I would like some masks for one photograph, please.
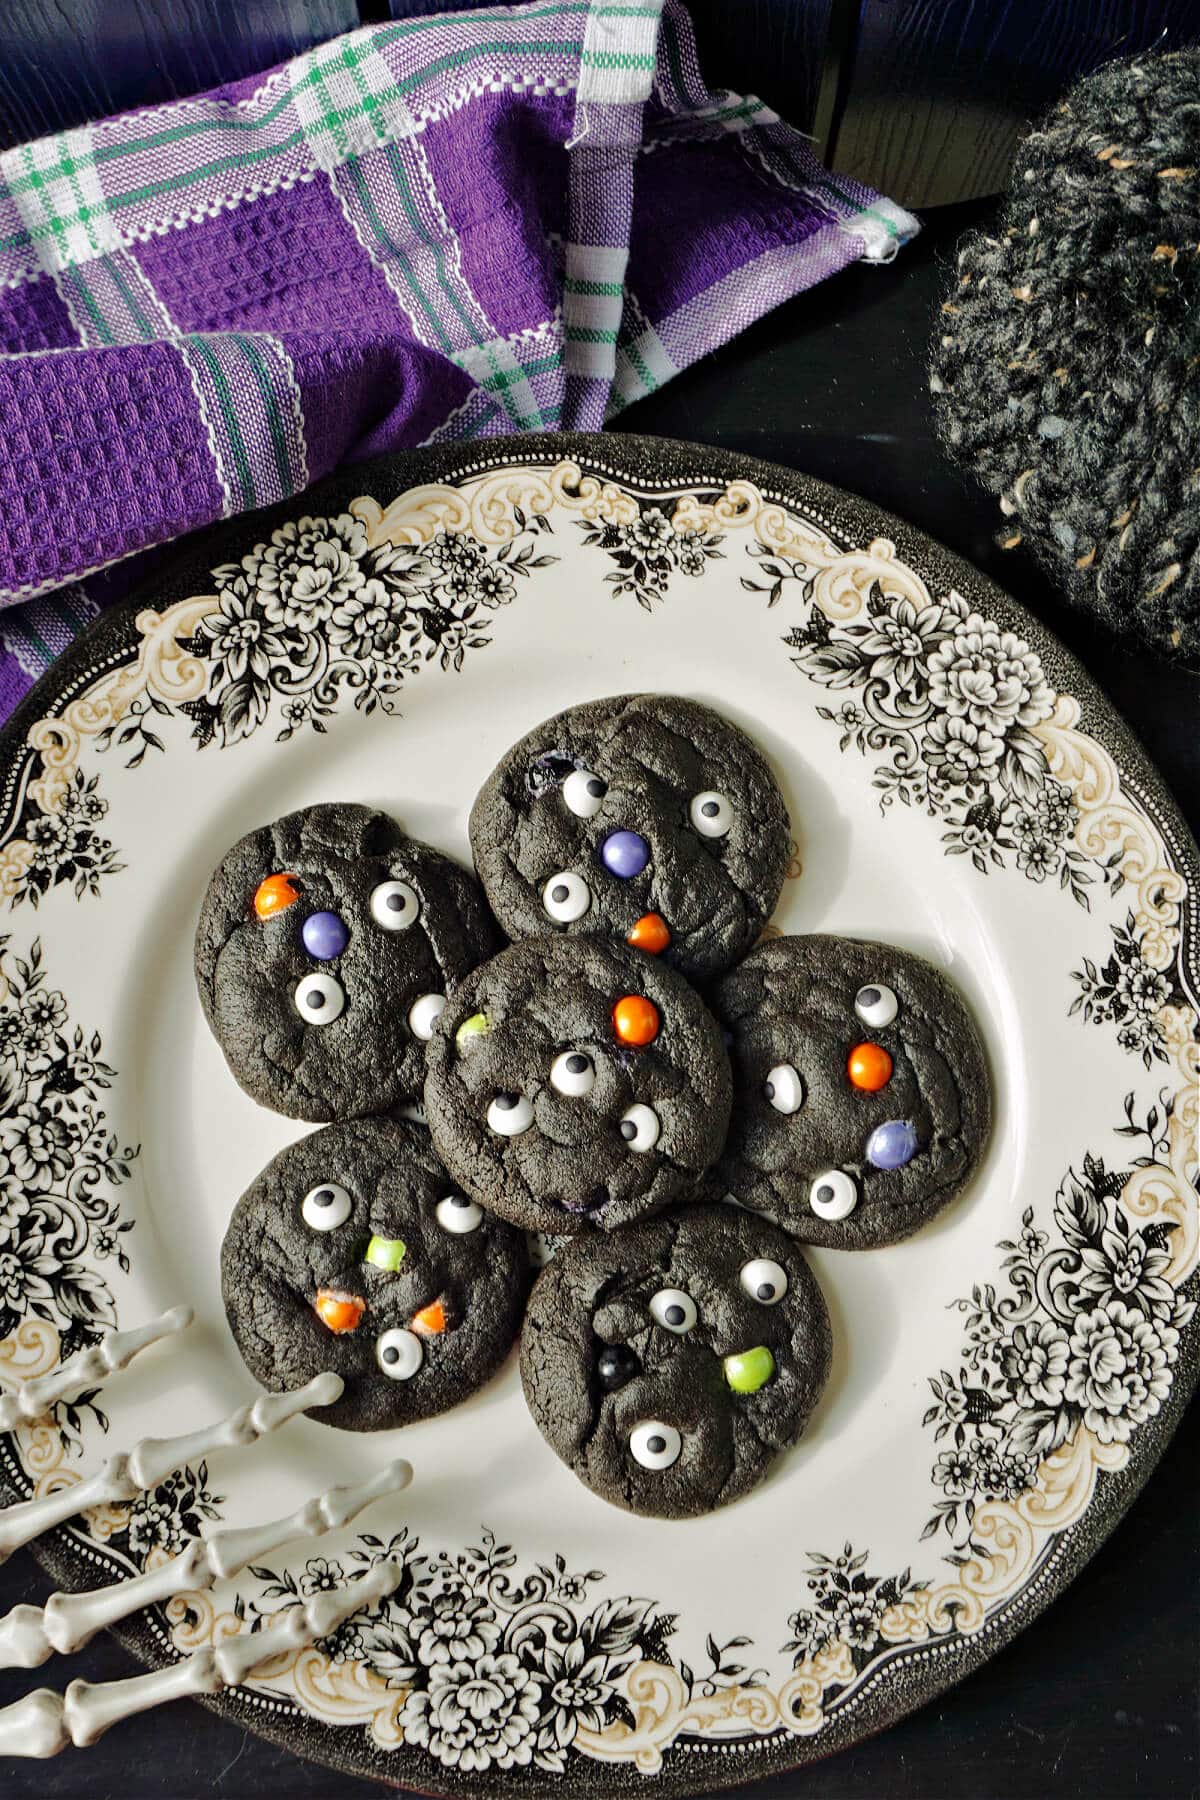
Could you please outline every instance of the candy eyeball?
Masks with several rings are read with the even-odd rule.
[[[496,1094],[489,1105],[486,1116],[489,1127],[498,1134],[511,1137],[519,1135],[531,1127],[534,1117],[532,1105],[526,1097],[517,1094],[503,1092]]]
[[[743,1289],[751,1298],[764,1305],[776,1305],[788,1291],[788,1277],[783,1267],[773,1260],[765,1258],[756,1258],[743,1266],[740,1272],[740,1282]]]
[[[540,1270],[548,1265],[553,1258],[553,1247],[546,1232],[538,1230],[526,1232],[525,1236],[530,1265],[535,1270]]]
[[[446,995],[437,993],[428,993],[419,996],[410,1009],[407,1018],[409,1028],[416,1038],[427,1043],[431,1038],[437,1021],[446,1005]]]
[[[335,1021],[345,1009],[345,993],[340,983],[331,975],[313,972],[304,977],[294,989],[294,1001],[297,1011],[308,1024],[327,1025]]]
[[[803,1104],[805,1091],[803,1081],[796,1069],[791,1064],[778,1064],[769,1071],[763,1086],[764,1097],[775,1110],[786,1115],[795,1114]]]
[[[583,819],[590,819],[598,813],[607,792],[607,783],[586,769],[577,769],[564,781],[561,791],[564,802],[573,814]]]
[[[639,1465],[649,1470],[660,1471],[669,1468],[678,1460],[682,1447],[682,1440],[679,1432],[672,1426],[656,1420],[643,1420],[636,1424],[630,1434],[629,1441],[630,1453]]]
[[[301,1204],[302,1220],[313,1230],[322,1232],[334,1230],[344,1224],[351,1214],[353,1204],[351,1196],[343,1186],[335,1183],[324,1183],[306,1193]]]
[[[689,805],[689,818],[694,829],[702,836],[712,839],[722,838],[731,830],[734,820],[733,808],[728,798],[720,792],[709,790],[694,795]]]
[[[589,909],[592,897],[590,889],[582,877],[572,871],[561,871],[549,878],[542,891],[542,901],[544,909],[550,918],[558,923],[571,923],[582,917]]]
[[[583,1097],[592,1092],[596,1081],[596,1070],[591,1058],[580,1051],[566,1051],[556,1057],[551,1067],[550,1076],[551,1085],[561,1094],[572,1097]]]
[[[685,1291],[673,1288],[665,1288],[655,1293],[649,1304],[650,1314],[657,1324],[677,1335],[684,1335],[693,1328],[697,1322],[698,1315],[695,1303]]]
[[[855,1012],[862,1023],[875,1028],[881,1028],[891,1024],[897,1016],[899,1004],[896,994],[891,988],[880,983],[872,983],[859,989],[855,999]]]
[[[423,1362],[424,1352],[420,1339],[407,1328],[394,1328],[381,1334],[376,1343],[376,1360],[381,1371],[390,1379],[401,1381],[410,1379],[417,1374]]]
[[[439,1201],[435,1215],[439,1226],[450,1234],[463,1235],[473,1232],[481,1225],[484,1215],[481,1207],[463,1196],[452,1194]]]
[[[420,916],[420,901],[414,889],[406,882],[396,879],[382,883],[373,889],[369,902],[373,919],[385,930],[396,931],[410,928]]]
[[[838,1221],[844,1219],[855,1209],[858,1199],[857,1184],[851,1175],[840,1169],[829,1169],[817,1175],[810,1185],[809,1202],[814,1215],[826,1221]]]
[[[629,1150],[638,1154],[645,1153],[654,1148],[661,1134],[661,1122],[656,1112],[645,1103],[636,1103],[623,1114],[620,1124],[621,1133]]]

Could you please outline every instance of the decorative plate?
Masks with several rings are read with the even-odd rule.
[[[868,505],[780,470],[677,445],[598,437],[529,439],[363,464],[291,503],[206,536],[132,608],[99,623],[63,656],[3,734],[0,881],[0,1379],[36,1374],[107,1327],[190,1301],[201,1324],[98,1393],[0,1441],[5,1481],[22,1495],[74,1482],[112,1447],[216,1418],[251,1391],[222,1315],[217,1250],[231,1205],[264,1160],[302,1129],[258,1109],[235,1088],[203,1024],[191,980],[191,941],[201,889],[223,850],[250,826],[310,801],[351,797],[390,808],[417,834],[465,858],[468,804],[502,749],[566,703],[655,687],[711,701],[749,729],[772,758],[790,802],[797,847],[775,929],[882,936],[935,958],[967,991],[993,1060],[998,1122],[984,1167],[966,1195],[912,1241],[878,1253],[812,1255],[835,1321],[834,1375],[806,1437],[761,1489],[729,1510],[681,1526],[625,1516],[586,1492],[545,1447],[525,1411],[514,1361],[465,1407],[402,1433],[415,1484],[341,1537],[139,1618],[123,1636],[156,1664],[260,1621],[385,1554],[407,1563],[395,1597],[218,1703],[251,1727],[326,1761],[436,1793],[696,1793],[819,1757],[899,1717],[982,1662],[1057,1594],[1122,1514],[1159,1455],[1197,1375],[1197,865],[1195,848],[1146,758],[1076,663],[1028,615],[961,562]],[[118,1578],[166,1555],[211,1519],[245,1523],[284,1512],[337,1476],[362,1477],[396,1452],[402,1435],[359,1438],[302,1419],[254,1450],[185,1469],[135,1503],[93,1512],[40,1547],[54,1574],[74,1584]]]

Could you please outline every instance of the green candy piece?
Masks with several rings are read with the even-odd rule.
[[[749,1350],[726,1356],[723,1360],[724,1377],[728,1386],[735,1392],[749,1394],[757,1392],[771,1380],[775,1372],[776,1365],[771,1351],[766,1346],[757,1346]]]
[[[397,1272],[406,1254],[406,1246],[403,1240],[372,1236],[366,1249],[365,1258],[366,1262],[389,1272]]]
[[[471,1039],[489,1033],[492,1028],[491,1022],[486,1012],[478,1012],[464,1020],[457,1029],[455,1035],[456,1047],[461,1054]]]

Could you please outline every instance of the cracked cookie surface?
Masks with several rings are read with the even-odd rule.
[[[982,1040],[959,992],[950,980],[925,959],[885,944],[824,935],[779,938],[763,943],[711,990],[710,1003],[728,1034],[736,1100],[728,1141],[710,1180],[712,1190],[772,1217],[802,1241],[843,1249],[875,1248],[909,1236],[955,1198],[978,1164],[991,1126],[991,1084]]]
[[[299,1386],[324,1369],[333,1369],[347,1384],[341,1400],[312,1414],[321,1421],[354,1431],[392,1428],[443,1412],[469,1396],[499,1368],[516,1337],[530,1277],[522,1235],[459,1194],[435,1156],[423,1127],[388,1119],[353,1120],[312,1133],[278,1154],[249,1187],[233,1211],[221,1251],[222,1291],[230,1328],[251,1374],[273,1391]]]
[[[408,837],[387,814],[348,803],[311,806],[246,835],[226,854],[209,884],[201,909],[195,944],[195,973],[205,1016],[239,1085],[259,1103],[293,1118],[319,1123],[382,1112],[420,1096],[428,1031],[446,992],[496,947],[495,931],[477,881],[448,858]]]
[[[778,1455],[798,1439],[828,1377],[831,1349],[828,1315],[818,1286],[796,1242],[770,1223],[729,1205],[688,1205],[606,1236],[575,1238],[537,1277],[521,1336],[521,1375],[529,1408],[546,1441],[584,1483],[606,1500],[644,1515],[678,1518],[701,1514],[741,1497],[761,1481]]]
[[[525,1230],[569,1234],[592,1226],[606,1231],[659,1210],[690,1191],[718,1154],[725,1137],[731,1101],[730,1071],[719,1028],[697,994],[674,971],[634,948],[593,939],[532,939],[508,948],[462,983],[440,1019],[428,1049],[425,1105],[435,1148],[457,1181],[481,1203]]]
[[[763,756],[743,732],[709,707],[675,696],[633,695],[595,701],[569,709],[544,722],[509,750],[483,786],[471,813],[471,843],[476,866],[499,924],[513,940],[542,934],[604,935],[641,942],[693,979],[706,979],[726,969],[754,943],[778,900],[790,851],[788,818],[781,792]]]

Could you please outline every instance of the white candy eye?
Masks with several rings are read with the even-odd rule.
[[[550,1071],[551,1085],[559,1092],[567,1096],[578,1097],[586,1096],[594,1089],[596,1078],[595,1066],[590,1057],[578,1051],[562,1052],[555,1060]]]
[[[503,1092],[497,1094],[490,1103],[487,1113],[487,1123],[494,1132],[506,1136],[516,1136],[524,1132],[532,1125],[534,1116],[531,1103],[523,1096]]]
[[[420,1339],[412,1332],[404,1328],[395,1328],[382,1333],[376,1343],[376,1360],[383,1373],[391,1379],[401,1381],[410,1379],[416,1375],[422,1364],[424,1353]]]
[[[571,871],[561,871],[550,878],[543,888],[542,899],[544,909],[550,918],[559,923],[570,923],[582,917],[589,909],[591,902],[591,891],[581,876]]]
[[[763,1305],[776,1305],[788,1291],[788,1277],[781,1265],[770,1259],[758,1258],[744,1265],[740,1272],[740,1282],[746,1293]]]
[[[859,1019],[868,1026],[880,1028],[891,1024],[896,1017],[899,1009],[899,1003],[893,990],[883,984],[875,983],[860,988],[855,999],[855,1010]]]
[[[621,1133],[630,1151],[640,1154],[650,1151],[657,1143],[661,1134],[661,1121],[653,1109],[646,1104],[638,1103],[631,1107],[623,1114],[620,1124]]]
[[[430,1041],[435,1025],[446,1005],[446,995],[435,993],[428,993],[420,996],[411,1007],[407,1016],[409,1028],[415,1037],[423,1041]]]
[[[812,1210],[817,1217],[830,1221],[838,1221],[848,1216],[856,1208],[858,1197],[857,1184],[852,1176],[842,1169],[829,1169],[817,1175],[811,1184],[809,1192],[809,1200]]]
[[[308,1192],[302,1202],[301,1210],[304,1223],[314,1230],[323,1232],[333,1230],[344,1224],[351,1214],[353,1202],[346,1188],[334,1183],[324,1183]]]
[[[568,776],[561,789],[563,800],[573,814],[584,819],[590,819],[598,813],[607,792],[607,784],[588,770],[580,768]]]
[[[313,972],[304,977],[294,989],[294,1002],[298,1011],[308,1024],[325,1025],[336,1020],[344,1010],[345,994],[340,982],[331,975]]]
[[[526,1242],[530,1265],[534,1270],[540,1270],[549,1264],[553,1256],[553,1249],[547,1234],[541,1231],[526,1232]]]
[[[719,792],[710,790],[699,793],[692,798],[689,807],[689,815],[692,826],[702,836],[715,839],[728,835],[734,821],[733,808],[727,797]]]
[[[796,1070],[790,1063],[773,1066],[769,1072],[764,1083],[763,1091],[765,1097],[773,1108],[783,1114],[793,1114],[799,1110],[804,1100],[804,1083]]]
[[[435,1215],[439,1225],[450,1234],[463,1235],[475,1231],[481,1224],[484,1217],[482,1207],[460,1195],[452,1194],[438,1202]]]
[[[373,918],[383,929],[395,931],[407,929],[413,925],[420,916],[420,902],[416,893],[410,885],[400,880],[390,880],[375,887],[371,894],[369,903]]]
[[[649,1310],[656,1323],[675,1334],[682,1335],[691,1330],[697,1322],[698,1315],[695,1303],[685,1291],[666,1287],[654,1294],[649,1303]]]
[[[676,1462],[681,1452],[682,1442],[680,1434],[673,1426],[654,1420],[645,1420],[636,1424],[629,1436],[629,1447],[634,1460],[642,1467],[651,1470],[665,1470]]]

